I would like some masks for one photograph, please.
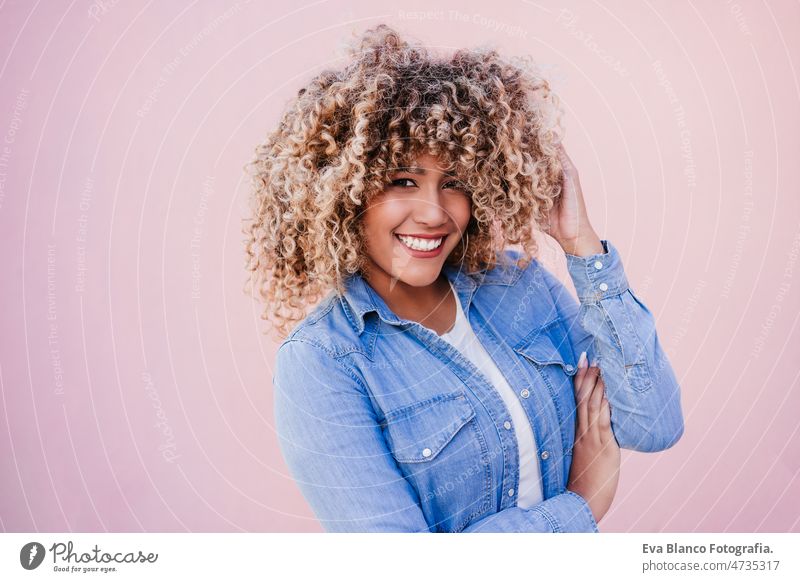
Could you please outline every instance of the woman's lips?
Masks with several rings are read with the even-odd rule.
[[[408,246],[402,241],[398,235],[394,235],[399,244],[403,247],[407,253],[416,258],[432,258],[437,256],[441,253],[444,246],[444,236],[440,245],[436,248],[429,251],[426,251],[414,249]]]

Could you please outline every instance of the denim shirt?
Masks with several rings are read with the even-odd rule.
[[[538,456],[520,460],[510,414],[498,392],[471,362],[430,328],[395,315],[361,275],[349,277],[344,295],[332,292],[293,330],[278,349],[273,380],[275,425],[281,451],[294,480],[327,532],[598,532],[597,525],[585,498],[567,489],[576,425],[574,382],[580,353],[586,350],[590,363],[596,358],[606,386],[614,435],[621,448],[647,452],[665,450],[684,434],[679,385],[658,339],[652,314],[629,287],[618,251],[608,240],[602,241],[605,252],[585,257],[567,255],[568,268],[580,302],[535,259],[524,269],[511,264],[469,274],[449,264],[443,268],[475,333],[518,396],[534,431]],[[539,462],[544,500],[528,509],[516,506],[520,462]],[[518,258],[519,251],[504,250],[506,260]]]

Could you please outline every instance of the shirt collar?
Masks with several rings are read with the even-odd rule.
[[[370,313],[376,313],[379,318],[387,324],[396,325],[414,324],[413,321],[399,318],[388,306],[383,299],[369,284],[361,274],[357,273],[348,277],[344,283],[345,291],[343,305],[345,313],[354,329],[360,336],[363,332],[365,327],[365,316]],[[491,283],[502,284],[510,284],[517,275],[515,265],[505,269],[498,267],[488,271],[479,271],[473,274],[466,273],[461,266],[445,264],[442,270],[445,275],[452,284],[460,301],[465,314],[469,313],[469,307],[476,289],[482,285]]]

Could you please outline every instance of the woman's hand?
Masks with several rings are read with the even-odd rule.
[[[589,505],[596,522],[600,521],[610,507],[618,486],[621,453],[610,425],[610,407],[605,395],[605,386],[598,366],[586,367],[585,355],[582,355],[574,381],[576,394],[577,410],[577,424],[573,454],[567,489],[583,497]]]
[[[545,231],[557,241],[568,255],[587,256],[593,254],[603,254],[605,251],[599,238],[590,224],[576,168],[568,156],[562,144],[558,144],[559,156],[563,170],[563,183],[562,192],[548,214],[549,227]]]

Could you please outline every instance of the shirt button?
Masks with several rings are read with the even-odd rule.
[[[508,490],[508,494],[509,496],[513,496],[514,494],[514,490],[513,488]]]
[[[422,454],[424,457],[428,457],[431,456],[432,452],[430,448],[425,448],[424,450],[423,448]]]
[[[528,398],[530,393],[528,389],[526,388],[522,390],[521,390],[520,394],[522,398]]]
[[[608,289],[608,285],[605,283],[601,283],[599,286],[599,287],[602,291],[606,291]]]
[[[599,261],[595,261],[594,266],[597,270],[601,269],[603,265],[601,261],[597,260]]]
[[[549,458],[549,452],[545,450],[541,453],[541,457],[544,461],[545,460]]]
[[[568,371],[572,371],[574,369],[572,365],[566,363],[565,368]]]
[[[505,421],[503,426],[504,426],[505,429],[511,429],[511,423],[509,421]]]

